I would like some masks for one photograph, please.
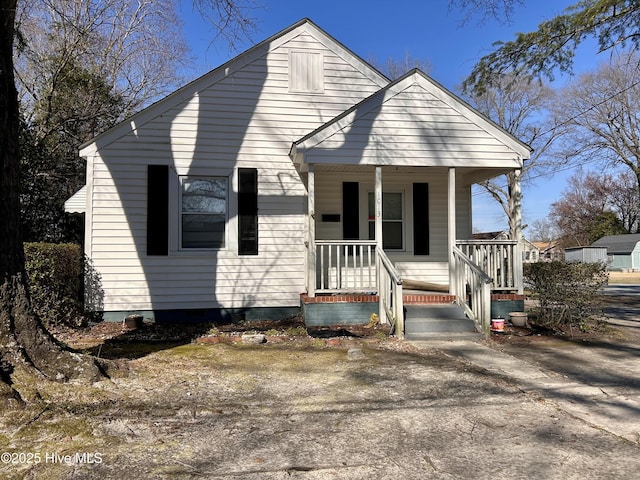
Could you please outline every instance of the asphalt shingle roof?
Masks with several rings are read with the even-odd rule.
[[[640,240],[640,234],[626,234],[622,235],[605,236],[594,242],[591,246],[607,247],[608,253],[629,254],[633,251]]]

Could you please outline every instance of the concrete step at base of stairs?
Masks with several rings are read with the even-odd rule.
[[[472,334],[473,337],[478,334],[473,321],[465,316],[463,308],[457,305],[448,304],[450,305],[407,305],[405,316],[405,337],[410,339],[425,336],[432,336],[435,334]]]
[[[443,342],[460,341],[478,341],[484,338],[482,334],[476,331],[471,332],[428,332],[405,334],[404,339],[409,342],[416,342],[427,341],[434,342],[439,341]]]

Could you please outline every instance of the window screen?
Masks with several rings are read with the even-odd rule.
[[[223,248],[225,244],[225,230],[227,215],[227,178],[207,177],[196,178],[192,177],[186,177],[182,179],[181,199],[181,248]]]

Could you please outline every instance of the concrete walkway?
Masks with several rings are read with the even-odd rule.
[[[420,348],[438,349],[450,356],[460,358],[482,368],[515,384],[523,391],[538,394],[543,398],[553,402],[563,411],[592,425],[636,444],[640,444],[640,387],[638,383],[640,376],[640,349],[634,345],[616,349],[616,355],[612,356],[611,349],[584,347],[571,345],[566,349],[561,346],[544,346],[548,363],[554,369],[537,364],[533,354],[530,361],[525,361],[522,357],[527,355],[527,349],[537,348],[532,345],[511,346],[519,351],[518,356],[499,351],[487,345],[485,341],[452,340],[448,341],[416,341],[411,343]],[[603,377],[566,373],[562,371],[570,363],[573,369],[588,369],[581,373],[592,374],[591,366],[607,369],[616,369],[616,365],[624,367],[623,374],[618,376],[618,381],[609,378],[603,382]]]

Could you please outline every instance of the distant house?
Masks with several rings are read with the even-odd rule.
[[[535,243],[523,238],[522,247],[522,259],[524,263],[534,263],[540,261],[540,250],[535,244]],[[475,240],[492,241],[509,240],[509,232],[503,230],[503,231],[473,233],[473,239]]]
[[[444,287],[461,307],[486,310],[468,314],[488,320],[489,278],[492,292],[522,294],[522,262],[516,255],[518,241],[472,243],[472,185],[509,172],[519,172],[531,149],[419,70],[413,70],[393,82],[306,18],[192,82],[80,147],[80,156],[87,161],[86,187],[66,204],[70,211],[85,211],[85,251],[101,278],[102,305],[106,319],[119,319],[132,312],[159,319],[275,318],[300,312],[301,304],[342,301],[365,302],[381,316],[402,322],[402,278]],[[473,285],[469,295],[484,296],[467,301],[467,285]],[[492,258],[504,260],[498,267],[489,265]]]
[[[533,242],[533,245],[538,249],[539,253],[539,261],[549,262],[554,261],[564,261],[564,249],[555,242],[550,241],[548,242]]]
[[[609,270],[640,270],[640,234],[625,234],[621,235],[615,235],[602,237],[591,245],[593,247],[606,247],[609,266]]]
[[[530,241],[523,237],[523,247],[522,245],[523,253],[523,263],[535,263],[540,261],[540,249],[535,243]]]

